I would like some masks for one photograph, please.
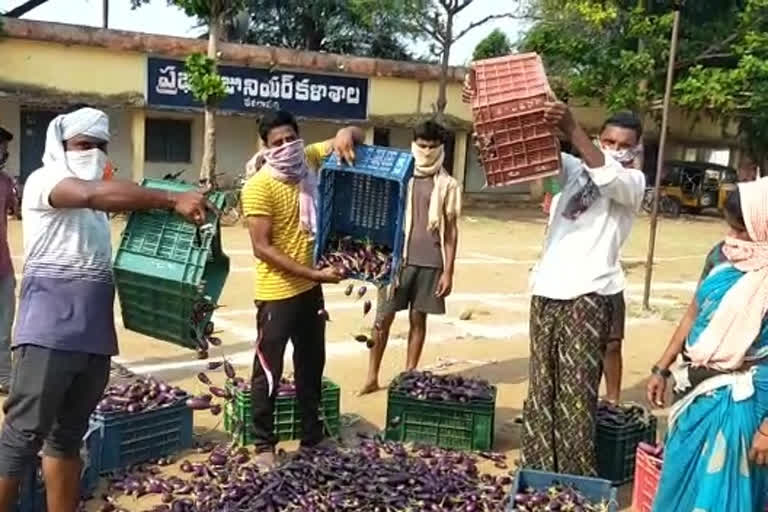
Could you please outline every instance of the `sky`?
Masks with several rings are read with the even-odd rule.
[[[202,30],[194,28],[195,22],[177,8],[167,6],[166,0],[155,0],[137,10],[131,10],[129,0],[110,0],[110,28],[159,34],[193,37],[199,34]],[[96,26],[102,26],[101,0],[50,0],[28,13],[22,18],[27,19]],[[452,49],[451,64],[462,65],[468,62],[477,43],[495,28],[503,29],[513,42],[517,40],[523,27],[519,21],[507,19],[495,20],[473,30],[463,37]],[[457,19],[457,29],[461,30],[473,21],[489,15],[503,13],[510,9],[503,4],[513,4],[512,0],[476,0],[473,4],[462,12]],[[0,10],[7,11],[23,3],[25,0],[0,0]],[[417,46],[414,53],[426,54],[427,46]]]

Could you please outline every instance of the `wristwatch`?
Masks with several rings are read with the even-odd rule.
[[[663,369],[656,365],[654,365],[651,370],[651,374],[655,375],[659,375],[663,377],[663,378],[667,378],[671,377],[672,373],[669,369]]]

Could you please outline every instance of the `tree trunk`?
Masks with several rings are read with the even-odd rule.
[[[446,28],[441,66],[438,95],[436,107],[438,118],[441,118],[447,105],[447,79],[451,47],[453,42],[452,26],[453,24],[453,15],[449,12],[446,19]]]
[[[200,177],[201,183],[215,185],[216,153],[216,135],[214,106],[209,102],[204,109],[204,149]],[[219,12],[212,12],[209,27],[208,57],[217,62],[218,42],[220,36],[221,26],[221,16]]]

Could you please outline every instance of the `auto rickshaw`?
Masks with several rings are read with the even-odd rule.
[[[721,213],[728,193],[736,189],[738,177],[736,170],[726,166],[705,162],[667,161],[664,167],[665,171],[661,181],[659,210],[662,214],[669,217],[678,217],[683,210],[696,214],[706,209],[718,209]]]

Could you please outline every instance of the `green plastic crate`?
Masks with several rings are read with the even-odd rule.
[[[448,449],[485,451],[491,449],[494,441],[494,427],[496,390],[494,386],[492,400],[463,403],[417,399],[393,390],[388,391],[387,418],[385,437],[389,440],[430,444]]]
[[[302,431],[300,414],[297,400],[295,396],[276,397],[274,413],[274,431],[279,441],[284,441],[300,439]],[[233,401],[226,404],[224,408],[224,429],[232,435],[234,428],[232,418],[236,418],[245,425],[234,438],[239,445],[248,445],[253,443],[251,407],[251,393],[237,390]],[[326,436],[338,437],[340,433],[340,387],[328,379],[324,378],[321,397],[320,420],[324,423]]]
[[[163,209],[132,213],[123,232],[114,263],[114,272],[124,327],[139,333],[193,349],[197,348],[197,340],[213,313],[208,314],[197,325],[192,323],[193,306],[199,301],[218,302],[229,271],[229,258],[223,253],[218,218],[213,212],[208,212],[205,229],[201,229],[171,211]],[[144,187],[175,192],[182,192],[196,189],[193,185],[165,180],[146,179],[141,183]],[[224,205],[225,193],[211,193],[208,199],[220,209]]]

